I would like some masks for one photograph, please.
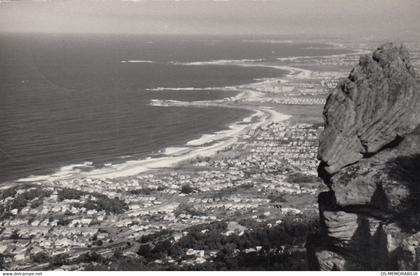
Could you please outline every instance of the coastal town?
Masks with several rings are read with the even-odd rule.
[[[47,256],[69,258],[68,262],[78,263],[68,269],[78,269],[80,264],[77,258],[93,250],[103,257],[110,257],[117,248],[124,248],[124,252],[137,252],[141,243],[137,242],[143,236],[167,229],[174,231],[173,236],[175,238],[190,226],[205,224],[233,219],[253,219],[260,221],[272,220],[280,223],[282,217],[288,214],[300,214],[315,207],[314,195],[319,189],[319,182],[315,176],[317,139],[320,128],[307,124],[293,124],[285,123],[272,123],[257,130],[252,135],[248,134],[233,148],[220,153],[214,158],[198,158],[182,165],[178,168],[143,174],[119,180],[102,180],[86,178],[24,184],[2,188],[1,196],[2,214],[0,240],[0,253],[3,257],[3,263],[13,269],[36,269],[47,268],[52,262]],[[307,205],[303,210],[300,205],[303,201]],[[185,254],[194,254],[187,250]],[[132,245],[126,246],[130,240]],[[45,263],[41,262],[43,255]]]
[[[321,110],[329,90],[336,86],[338,79],[349,65],[354,63],[358,55],[350,54],[346,56],[279,60],[277,66],[297,66],[283,79],[264,79],[255,83],[235,87],[243,93],[235,97],[224,99],[223,104],[233,106],[245,105],[257,109],[258,105],[281,112],[290,112],[292,118],[284,120],[270,119],[239,133],[235,141],[211,156],[195,156],[172,167],[149,170],[139,174],[115,178],[90,177],[86,176],[4,183],[0,188],[0,266],[8,270],[51,270],[110,269],[119,265],[136,269],[187,269],[207,265],[216,265],[222,257],[241,261],[260,256],[295,256],[305,259],[301,249],[304,239],[303,231],[309,231],[317,211],[316,194],[328,188],[317,178],[317,153],[319,136],[323,129]],[[413,63],[419,66],[419,50]]]

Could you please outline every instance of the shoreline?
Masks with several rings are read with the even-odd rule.
[[[80,166],[72,164],[61,167],[56,172],[46,175],[34,175],[20,178],[10,182],[17,182],[24,183],[36,181],[52,181],[73,178],[82,178],[111,179],[133,176],[147,171],[173,167],[179,163],[200,156],[206,157],[211,156],[235,143],[239,137],[251,129],[275,121],[285,121],[293,116],[274,111],[270,106],[262,106],[265,104],[262,100],[266,94],[258,89],[276,82],[285,83],[294,79],[303,79],[310,78],[313,71],[284,64],[275,65],[259,63],[251,63],[247,60],[218,60],[205,62],[181,63],[187,66],[196,66],[204,64],[217,65],[232,65],[250,67],[267,67],[276,69],[285,72],[276,78],[267,78],[257,79],[253,82],[235,86],[198,88],[198,90],[205,90],[222,89],[228,91],[238,91],[237,95],[228,98],[213,100],[194,101],[190,102],[167,100],[152,100],[151,105],[162,106],[209,107],[209,106],[250,110],[254,113],[231,124],[227,128],[209,134],[205,133],[199,137],[188,141],[182,145],[175,145],[164,148],[154,155],[159,157],[149,157],[140,159],[128,160],[122,163],[108,163],[97,169],[87,162],[83,162]],[[150,90],[166,90],[165,86]],[[252,122],[252,118],[257,118],[257,122]],[[183,90],[183,88],[176,88],[176,90]]]
[[[13,181],[22,183],[37,181],[52,181],[63,180],[71,178],[113,179],[134,176],[152,170],[174,167],[181,162],[189,160],[199,156],[204,157],[209,157],[237,142],[238,138],[250,130],[275,121],[283,121],[289,119],[291,116],[277,112],[268,107],[263,107],[259,108],[242,106],[244,107],[235,106],[234,108],[240,108],[254,111],[254,113],[244,118],[229,125],[229,128],[218,131],[211,134],[203,134],[199,138],[190,140],[182,146],[172,146],[162,149],[163,157],[150,157],[143,159],[131,160],[121,163],[93,169],[85,172],[67,171],[60,170],[50,175],[30,176]],[[74,168],[78,165],[69,165],[61,168]],[[90,163],[86,162],[81,165]]]
[[[179,147],[178,151],[173,152],[167,156],[158,158],[153,158],[144,160],[130,161],[120,165],[116,165],[108,171],[103,169],[94,170],[87,173],[87,177],[94,178],[116,178],[132,176],[151,170],[174,167],[181,162],[192,159],[199,156],[204,157],[209,157],[215,155],[220,151],[227,148],[236,142],[240,136],[252,129],[255,129],[265,124],[272,122],[274,117],[278,121],[288,120],[290,116],[280,113],[268,108],[254,109],[255,113],[250,116],[246,117],[241,121],[231,124],[228,130],[219,131],[212,134],[204,134],[198,139],[191,140],[183,147]],[[251,122],[252,118],[257,118],[257,121],[253,123]]]
[[[164,148],[158,151],[168,156],[158,157],[150,157],[139,159],[129,160],[122,163],[113,164],[109,163],[105,166],[98,168],[92,167],[91,162],[87,161],[80,164],[71,164],[61,167],[56,171],[50,174],[44,175],[32,175],[14,180],[9,182],[23,183],[27,183],[39,181],[56,181],[74,178],[113,179],[137,175],[152,170],[174,167],[181,162],[189,160],[199,156],[207,157],[211,156],[235,143],[239,137],[251,129],[275,121],[281,121],[289,119],[291,116],[277,112],[266,106],[259,107],[246,104],[231,104],[237,101],[250,100],[258,100],[262,93],[253,90],[248,87],[258,86],[266,82],[266,79],[241,85],[224,87],[226,90],[237,91],[237,95],[229,98],[188,102],[176,101],[168,101],[172,104],[166,106],[179,106],[206,107],[211,106],[218,107],[244,109],[254,112],[251,115],[232,123],[226,128],[209,134],[204,132],[200,137],[187,141],[183,146],[175,145]],[[287,70],[287,73],[276,79],[280,81],[284,79],[297,74],[301,69],[291,67],[287,69],[281,68],[276,69]],[[86,171],[82,171],[78,168],[90,168]],[[257,122],[252,122],[252,118],[257,118]],[[308,71],[303,68],[302,71]]]

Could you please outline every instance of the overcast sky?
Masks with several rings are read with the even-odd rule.
[[[420,34],[420,0],[414,0],[188,0],[83,0],[67,1],[61,0],[39,1],[10,1],[0,0],[0,32],[46,32],[121,33],[220,34],[287,34],[356,35],[379,37],[398,37]]]

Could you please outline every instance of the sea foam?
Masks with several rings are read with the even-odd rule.
[[[122,60],[121,63],[155,63],[154,61],[148,60]]]

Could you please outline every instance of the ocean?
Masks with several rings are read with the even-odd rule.
[[[131,159],[144,158],[167,147],[181,145],[204,134],[222,130],[228,125],[250,114],[247,110],[213,107],[161,107],[148,105],[152,99],[167,99],[184,101],[211,100],[234,96],[236,92],[226,91],[222,87],[251,83],[262,78],[280,77],[286,72],[272,68],[206,64],[188,67],[188,63],[218,60],[254,60],[270,62],[282,57],[339,54],[344,51],[321,43],[260,40],[252,37],[148,35],[34,34],[0,34],[0,183],[32,175],[48,174],[62,167],[89,161],[94,166],[101,166],[109,162],[120,162]]]

